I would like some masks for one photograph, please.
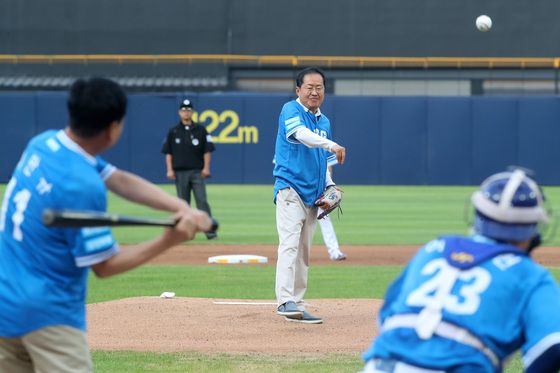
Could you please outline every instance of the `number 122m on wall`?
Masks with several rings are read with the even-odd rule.
[[[219,114],[213,110],[205,110],[198,114],[197,112],[193,113],[193,121],[197,122],[205,126],[208,132],[212,137],[214,143],[236,144],[251,143],[255,144],[258,143],[259,137],[258,127],[252,126],[239,126],[240,121],[239,116],[234,110],[224,110]]]

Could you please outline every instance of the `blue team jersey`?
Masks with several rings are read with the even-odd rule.
[[[118,252],[118,247],[108,227],[94,228],[48,228],[43,225],[41,219],[43,210],[47,208],[106,211],[107,200],[104,180],[116,169],[100,158],[89,155],[62,131],[47,131],[33,138],[24,152],[6,188],[0,215],[0,336],[17,337],[46,326],[65,325],[85,330],[85,303],[89,266],[105,260]]]
[[[335,164],[336,156],[321,148],[309,148],[297,140],[293,135],[298,128],[305,127],[320,136],[332,139],[330,123],[329,119],[319,111],[317,115],[308,110],[297,100],[292,100],[284,105],[280,114],[276,141],[274,161],[275,165],[273,174],[275,178],[274,193],[274,201],[279,190],[285,188],[290,187],[294,189],[306,205],[313,205],[316,199],[321,195],[325,188],[327,164]]]
[[[388,289],[378,320],[381,332],[364,355],[366,361],[372,358],[395,359],[424,368],[450,371],[454,367],[468,367],[467,372],[500,372],[504,360],[517,350],[521,349],[525,367],[529,365],[551,346],[560,343],[560,289],[549,272],[534,262],[516,247],[498,243],[481,236],[474,236],[470,238],[445,237],[431,242],[419,250],[400,276]],[[459,336],[456,329],[470,331],[471,339],[476,339],[482,344],[477,347],[437,335],[424,339],[420,338],[413,324],[418,321],[420,312],[432,304],[439,290],[446,287],[441,310],[442,322],[452,326],[453,330],[447,332],[460,340],[465,334]],[[451,267],[459,269],[457,278],[449,285],[448,271]]]

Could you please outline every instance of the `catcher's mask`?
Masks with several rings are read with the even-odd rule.
[[[549,215],[544,206],[545,198],[540,188],[533,179],[527,176],[524,170],[518,168],[510,171],[494,174],[483,181],[479,190],[472,195],[471,201],[475,209],[475,213],[473,227],[476,232],[491,238],[504,241],[512,241],[539,240],[535,244],[541,243],[538,224],[550,222]]]

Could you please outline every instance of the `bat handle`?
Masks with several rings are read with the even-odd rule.
[[[210,229],[206,231],[206,233],[211,232],[215,232],[217,231],[219,227],[219,223],[215,218],[211,217],[210,216],[211,221],[211,225]],[[178,220],[177,219],[173,225],[173,226],[177,224],[178,222]]]
[[[212,224],[210,229],[209,232],[216,232],[218,230],[219,226],[219,225],[218,221],[214,218],[211,217]]]

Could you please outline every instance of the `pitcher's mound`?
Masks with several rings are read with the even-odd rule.
[[[94,350],[124,350],[170,352],[183,351],[216,352],[312,353],[347,352],[360,353],[367,349],[376,333],[376,315],[382,301],[358,299],[347,300],[335,299],[312,299],[307,301],[307,311],[323,318],[323,324],[311,325],[285,321],[283,317],[276,314],[276,306],[272,300],[240,300],[193,298],[180,298],[167,299],[156,297],[138,297],[87,305],[89,346]]]

